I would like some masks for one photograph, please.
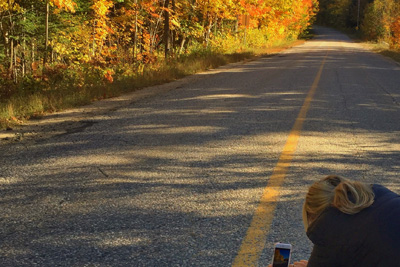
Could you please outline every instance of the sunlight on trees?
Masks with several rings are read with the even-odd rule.
[[[60,96],[73,87],[76,96],[88,86],[95,89],[129,75],[144,75],[146,68],[159,68],[163,62],[195,55],[200,57],[208,52],[229,53],[245,52],[252,48],[267,47],[283,40],[295,40],[309,27],[318,8],[318,1],[312,0],[173,0],[0,0],[0,104],[18,94],[33,94],[40,92],[60,90]],[[53,99],[43,105],[51,107]]]

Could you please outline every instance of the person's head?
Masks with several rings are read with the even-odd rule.
[[[368,207],[374,202],[374,194],[370,185],[355,181],[351,181],[341,177],[333,175],[330,175],[312,184],[307,193],[303,207],[303,220],[306,231],[311,223],[328,207],[334,207],[346,214],[355,214]]]

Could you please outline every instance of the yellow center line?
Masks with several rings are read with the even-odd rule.
[[[258,262],[265,245],[267,235],[273,218],[273,214],[279,199],[279,195],[280,189],[292,160],[301,132],[302,126],[319,83],[326,59],[325,55],[318,72],[308,93],[280,156],[266,187],[264,189],[263,194],[254,215],[238,253],[232,265],[233,267],[246,266],[258,266]]]

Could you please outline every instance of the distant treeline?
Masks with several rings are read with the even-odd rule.
[[[296,40],[310,25],[318,8],[318,0],[0,0],[0,125],[7,125],[10,120],[16,120],[26,115],[30,116],[46,111],[56,110],[97,99],[114,95],[116,87],[139,87],[143,80],[170,80],[183,74],[190,74],[191,68],[195,69],[196,59],[201,59],[205,68],[214,66],[215,55],[244,53],[251,49],[264,47],[288,40]]]
[[[263,44],[284,38],[295,38],[306,29],[317,7],[316,1],[311,0],[193,0],[19,0],[0,0],[0,58],[2,78],[10,78],[17,84],[25,76],[51,75],[51,71],[47,73],[42,73],[42,66],[60,64],[59,69],[74,64],[95,64],[101,67],[104,77],[111,81],[117,64],[133,64],[154,62],[160,56],[178,55],[195,51],[202,47],[225,49],[241,47],[237,42],[238,33],[244,33],[244,26],[250,31],[256,29],[263,33],[254,37],[248,31],[247,42]],[[243,41],[242,35],[239,41]]]
[[[319,23],[342,28],[349,28],[358,29],[363,37],[368,40],[387,42],[393,49],[400,49],[400,0],[319,0],[320,10],[317,17]]]

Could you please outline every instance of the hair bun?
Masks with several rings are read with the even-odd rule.
[[[349,214],[354,214],[359,212],[363,209],[368,207],[373,204],[374,198],[374,194],[372,188],[363,183],[352,181],[346,181],[341,182],[334,190],[334,197],[332,205],[337,208],[344,213]]]
[[[335,187],[339,185],[343,180],[341,177],[334,175],[330,175],[323,179],[326,181],[330,184]]]

